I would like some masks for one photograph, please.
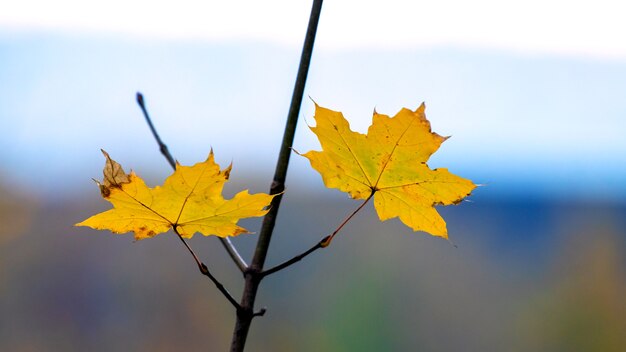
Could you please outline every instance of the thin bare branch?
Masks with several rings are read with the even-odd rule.
[[[147,110],[143,96],[140,92],[137,92],[136,97],[137,102],[141,109],[148,125],[153,135],[159,146],[161,152],[174,170],[176,169],[176,162],[175,160],[169,151],[167,146],[161,139],[155,128]],[[248,266],[232,243],[229,238],[218,238],[231,258],[243,274],[247,271]]]
[[[157,132],[147,111],[144,100],[143,95],[139,92],[137,92],[136,97],[137,102],[141,109],[143,113],[147,123],[153,135],[159,146],[161,152],[167,160],[173,169],[176,169],[176,162],[170,153],[166,144],[164,144]]]
[[[240,269],[241,273],[245,273],[248,268],[248,266],[244,259],[243,259],[230,239],[226,237],[227,238],[218,238],[231,258],[237,266]]]

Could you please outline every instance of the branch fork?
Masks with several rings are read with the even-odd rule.
[[[264,266],[280,204],[285,186],[286,176],[298,118],[309,68],[323,0],[313,0],[312,7],[291,102],[273,181],[270,190],[270,195],[276,195],[271,202],[270,209],[264,218],[259,237],[252,261],[250,265],[245,262],[231,241],[227,238],[219,238],[231,258],[245,278],[245,287],[242,295],[241,302],[237,302],[228,291],[211,273],[208,268],[198,257],[178,231],[174,228],[175,233],[185,246],[194,259],[201,273],[209,278],[232,305],[237,309],[237,319],[232,340],[231,351],[243,351],[251,323],[254,317],[263,316],[266,311],[266,307],[254,312],[254,304],[258,288],[261,281],[265,277],[288,267],[321,248],[326,248],[331,242],[333,238],[341,229],[369,200],[371,196],[343,221],[331,235],[326,236],[313,246],[304,252],[283,263],[264,271]],[[161,139],[156,130],[148,113],[142,93],[137,93],[136,100],[157,143],[160,151],[172,168],[176,170],[176,163],[167,146]]]

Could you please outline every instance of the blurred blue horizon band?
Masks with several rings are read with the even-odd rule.
[[[33,191],[49,197],[60,191],[71,193],[100,175],[102,160],[98,149],[105,148],[126,167],[142,174],[167,175],[167,168],[133,98],[136,91],[143,92],[159,133],[181,163],[190,164],[203,159],[212,147],[222,165],[234,161],[236,174],[258,170],[261,176],[272,172],[295,75],[300,48],[257,42],[214,43],[186,41],[143,41],[111,36],[74,36],[2,33],[0,39],[0,172],[3,182],[32,185]],[[620,101],[626,88],[626,62],[561,56],[540,56],[521,53],[437,46],[389,50],[318,50],[314,54],[306,93],[320,105],[344,112],[354,129],[365,133],[373,110],[393,116],[401,107],[415,108],[424,100],[434,132],[452,136],[428,164],[445,168],[489,186],[476,192],[581,198],[624,199],[626,195],[626,106]],[[313,122],[313,103],[305,100],[294,147],[300,151],[320,148],[305,124]],[[302,160],[295,162],[290,182],[320,178]]]

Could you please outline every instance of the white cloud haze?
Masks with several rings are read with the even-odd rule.
[[[626,8],[626,3],[613,0],[579,1],[549,0],[502,1],[488,0],[465,1],[459,0],[421,1],[390,0],[386,1],[345,0],[325,2],[319,33],[319,47],[334,48],[372,47],[391,48],[425,45],[450,45],[501,49],[534,53],[550,53],[626,59],[626,42],[622,37],[626,30],[626,22],[622,18]],[[103,2],[72,0],[45,1],[41,0],[20,0],[0,4],[0,31],[56,31],[111,33],[160,39],[229,40],[242,38],[277,42],[283,44],[300,45],[310,7],[310,1],[275,0],[271,1],[215,1],[183,0],[175,2],[138,0],[132,1],[114,0]]]

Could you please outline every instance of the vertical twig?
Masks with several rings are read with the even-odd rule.
[[[137,102],[141,109],[148,125],[153,135],[159,146],[160,151],[174,170],[176,169],[176,162],[175,160],[169,151],[167,146],[161,139],[154,126],[146,108],[143,96],[140,92],[137,92],[136,97]],[[230,256],[243,274],[249,268],[232,243],[229,238],[220,238],[219,239]]]
[[[243,351],[254,314],[254,304],[259,285],[263,277],[262,273],[282,197],[280,193],[284,190],[287,171],[297,123],[310,63],[323,0],[314,0],[312,7],[299,65],[296,81],[294,87],[281,147],[272,184],[270,190],[270,194],[278,194],[272,201],[270,210],[264,218],[254,255],[250,266],[244,275],[246,280],[244,290],[240,304],[242,308],[238,313],[231,343],[231,352],[238,352]]]

